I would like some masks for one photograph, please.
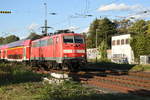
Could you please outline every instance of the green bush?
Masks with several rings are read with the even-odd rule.
[[[144,71],[150,71],[150,65],[144,65]]]
[[[2,63],[1,65],[0,63],[0,81],[1,81],[0,85],[8,83],[8,84],[11,83],[18,83],[22,82],[35,81],[40,81],[42,76],[42,75],[35,73],[34,73],[30,70],[25,67],[24,65],[18,64],[6,64]]]
[[[74,100],[77,100],[72,98],[74,98],[83,96],[87,96],[91,94],[93,92],[90,92],[87,90],[88,89],[84,87],[80,84],[73,82],[67,81],[63,83],[58,85],[54,84],[50,85],[46,85],[43,95],[43,100],[65,100],[71,98]]]
[[[131,71],[143,71],[144,69],[145,68],[141,65],[135,65],[136,66],[132,67],[132,69],[129,70]]]
[[[150,71],[150,65],[136,65],[129,71]]]

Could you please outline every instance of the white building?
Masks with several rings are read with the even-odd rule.
[[[131,38],[130,34],[126,34],[124,35],[112,36],[112,43],[111,41],[112,45],[112,61],[118,63],[127,63],[131,64],[134,63],[134,58],[133,51],[132,50],[129,42]]]

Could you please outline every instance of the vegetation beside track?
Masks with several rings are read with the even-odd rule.
[[[12,84],[26,82],[31,82],[29,81],[36,82],[41,81],[42,74],[41,76],[41,74],[33,73],[31,69],[29,68],[31,67],[26,67],[22,64],[18,64],[12,63],[8,64],[2,63],[0,65],[0,85],[3,85]]]
[[[107,93],[109,94],[104,93],[100,93],[92,88],[89,88],[85,87],[78,83],[70,81],[59,85],[54,84],[52,85],[47,84],[43,84],[42,79],[43,76],[49,76],[44,74],[39,74],[32,72],[31,68],[29,67],[27,67],[21,64],[7,64],[1,63],[0,66],[0,100],[121,100],[119,99],[126,100],[149,100],[148,98],[142,97],[134,96],[130,94],[125,94],[119,93],[115,94]]]
[[[150,65],[137,65],[133,67],[130,71],[149,71],[150,73]]]

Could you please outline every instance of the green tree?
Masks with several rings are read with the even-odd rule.
[[[14,35],[9,35],[11,36],[7,36],[5,39],[4,37],[3,44],[5,44],[13,42],[20,40],[19,37],[18,37]]]
[[[101,59],[103,61],[105,61],[107,58],[107,45],[106,41],[103,40],[100,45],[99,48]]]
[[[99,44],[104,40],[108,42],[106,42],[109,49],[110,47],[111,49],[111,38],[113,35],[117,33],[116,28],[117,27],[116,24],[109,20],[108,18],[104,18],[105,19],[101,19],[99,22],[98,30],[99,28],[98,33],[98,41],[99,39],[98,44]]]
[[[87,37],[87,46],[88,48],[92,48],[96,47],[95,40],[96,42],[96,33],[97,35],[97,41],[98,45],[96,46],[99,46],[102,41],[105,40],[107,41],[108,48],[110,48],[111,44],[111,36],[115,34],[116,34],[117,30],[116,32],[116,24],[111,21],[107,18],[102,18],[104,19],[95,19],[91,25],[90,24],[89,33],[88,31],[89,35]]]
[[[132,24],[133,25],[129,28],[129,32],[132,34],[130,35],[134,35],[145,34],[148,27],[146,21],[142,20],[137,20],[136,22]]]
[[[140,56],[141,55],[149,55],[150,53],[150,47],[148,46],[150,43],[150,34],[149,27],[150,29],[149,22],[150,21],[138,20],[129,28],[129,30],[132,36],[132,39],[130,43],[133,51],[134,52],[134,56],[136,61],[139,62]]]
[[[0,45],[4,44],[4,38],[2,37],[0,37]]]
[[[91,24],[89,30],[87,38],[87,47],[90,48],[95,48],[96,46],[95,42],[96,38],[96,29],[98,29],[99,21],[99,19],[95,19]]]
[[[142,34],[140,35],[135,36],[131,39],[130,44],[134,53],[135,61],[139,62],[139,58],[141,54],[142,56],[144,53],[144,51],[145,47],[144,49],[145,41],[142,40],[145,40],[144,34],[143,36]]]
[[[149,36],[150,34],[150,21],[147,21],[147,30],[146,32]]]
[[[128,34],[129,33],[128,29],[132,24],[132,22],[128,19],[122,19],[124,20],[121,20],[117,21],[119,20],[114,20],[115,25],[116,23],[117,29],[117,34]]]

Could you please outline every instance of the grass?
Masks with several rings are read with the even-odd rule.
[[[40,100],[149,100],[150,98],[135,96],[136,95],[126,94],[119,93],[113,94],[114,93],[108,94],[110,93],[106,94],[101,94],[97,93],[94,89],[90,88],[83,87],[82,85],[74,82],[65,82],[65,83],[58,85],[48,85],[46,86],[43,94],[43,98]]]
[[[0,89],[0,100],[36,100],[36,99],[40,100],[41,96],[41,90],[43,87],[42,83],[38,82],[25,82],[27,83],[13,84],[5,86],[2,86]]]
[[[72,82],[66,82],[62,84],[58,85],[53,84],[53,85],[44,84],[41,82],[29,82],[27,83],[13,84],[5,86],[2,86],[0,89],[0,100],[149,100],[150,98],[146,97],[141,97],[129,94],[124,94],[120,93],[114,94],[99,94],[95,92],[97,91],[91,90],[91,88],[86,88],[84,87],[80,84]]]
[[[144,71],[150,71],[150,65],[144,65]]]
[[[12,84],[19,83],[28,82],[33,81],[31,82],[37,81],[41,81],[41,79],[42,75],[40,74],[34,73],[26,67],[24,65],[20,64],[6,64],[2,63],[1,65],[0,63],[0,79],[1,83],[0,81],[0,86],[3,85]]]
[[[43,84],[42,80],[41,78],[46,75],[43,75],[35,73],[34,73],[27,67],[21,64],[7,64],[1,63],[0,66],[0,100],[149,100],[149,98],[145,97],[141,97],[135,96],[128,94],[123,94],[119,93],[115,94],[102,94],[96,93],[98,92],[92,89],[94,88],[89,88],[82,86],[83,85],[72,81],[67,81],[63,83],[58,85],[54,84]]]
[[[129,71],[150,71],[150,65],[136,65]]]

